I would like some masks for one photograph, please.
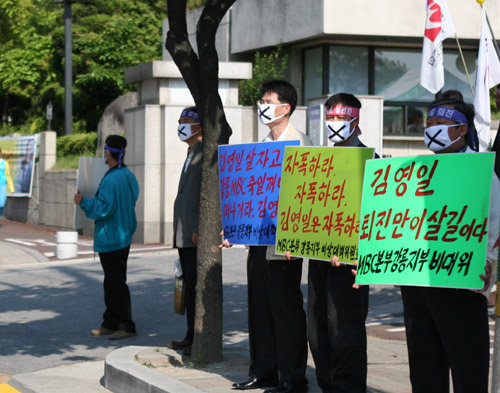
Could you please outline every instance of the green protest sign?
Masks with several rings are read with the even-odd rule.
[[[342,262],[352,263],[357,259],[358,249],[358,240],[361,194],[365,161],[374,157],[374,148],[304,147],[296,147],[286,146],[284,157],[278,211],[278,221],[276,241],[276,253],[282,254],[289,250],[292,256],[308,257],[328,261],[336,254]]]
[[[486,255],[490,193],[494,157],[493,153],[472,154],[447,154],[374,160],[367,162],[364,179],[359,238],[359,254],[357,284],[385,284],[480,289],[484,285],[478,274],[484,274]]]

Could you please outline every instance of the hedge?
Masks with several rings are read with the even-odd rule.
[[[95,155],[97,144],[97,132],[92,132],[88,133],[79,133],[62,136],[57,138],[57,158],[73,155],[86,156],[90,156],[94,157]]]

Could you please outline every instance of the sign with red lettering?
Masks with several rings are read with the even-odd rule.
[[[357,284],[387,284],[479,289],[484,285],[478,274],[483,274],[486,255],[490,194],[494,157],[493,153],[475,154],[446,154],[373,160],[367,163],[365,171],[359,239],[359,252]]]
[[[358,258],[358,237],[360,218],[361,193],[365,161],[374,157],[374,148],[316,147],[286,147],[283,168],[278,215],[278,231],[276,239],[276,253],[282,254],[289,250],[292,256],[308,257],[329,261],[334,255],[338,256],[341,262],[352,263]]]
[[[299,145],[300,141],[290,141],[264,142],[247,144],[225,145],[219,146],[219,174],[221,205],[224,236],[232,244],[261,245],[274,245],[275,241],[279,192],[281,181],[281,172],[285,145]]]

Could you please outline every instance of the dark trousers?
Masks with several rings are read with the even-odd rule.
[[[187,322],[187,327],[188,329],[185,338],[186,341],[193,342],[194,334],[195,306],[196,287],[197,275],[197,247],[189,247],[187,248],[178,248],[178,252],[181,263],[185,288],[185,307]]]
[[[365,323],[368,310],[369,290],[367,286],[357,289],[353,289],[354,277],[351,272],[352,266],[332,267],[328,261],[309,260],[308,283],[307,331],[310,348],[315,362],[318,384],[324,393],[357,393],[366,392],[367,376],[367,343]]]
[[[127,278],[127,262],[130,246],[122,249],[110,252],[99,253],[101,263],[104,273],[104,298],[106,309],[103,315],[103,321],[102,326],[112,330],[123,330],[129,332],[136,333],[136,328],[132,319],[131,302],[129,289],[126,283]]]
[[[449,373],[451,369],[454,393],[488,393],[489,353],[489,332],[487,310],[487,302],[485,296],[466,290],[425,287],[403,287],[401,289],[403,302],[412,389],[413,393],[449,393]]]
[[[300,289],[302,268],[302,258],[291,261],[279,260],[266,261],[266,246],[251,246],[247,260],[249,327],[250,350],[251,362],[249,374],[261,378],[277,379],[279,371],[279,381],[297,384],[306,384],[305,372],[307,361],[306,321],[303,306],[303,297]]]

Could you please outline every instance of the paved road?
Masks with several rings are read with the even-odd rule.
[[[24,393],[51,393],[57,391],[69,391],[76,393],[101,393],[109,391],[102,387],[100,380],[103,375],[103,361],[106,355],[118,348],[125,346],[165,347],[169,340],[182,338],[185,332],[185,318],[173,313],[173,263],[177,256],[176,251],[164,247],[161,252],[153,251],[131,255],[129,261],[129,283],[132,295],[133,311],[138,330],[138,337],[113,343],[106,338],[95,338],[88,335],[91,329],[99,326],[103,310],[102,289],[102,274],[99,261],[94,259],[62,261],[51,259],[41,262],[24,251],[35,247],[19,245],[20,249],[11,247],[12,242],[6,241],[5,232],[13,239],[48,239],[35,230],[30,235],[28,227],[16,235],[15,230],[8,231],[3,223],[0,233],[0,386],[7,381]],[[223,252],[224,310],[224,344],[226,348],[248,346],[247,319],[245,248],[236,247]],[[369,318],[367,322],[369,336],[404,341],[402,306],[398,289],[391,286],[371,287]],[[305,297],[307,293],[307,264],[304,264],[302,289]],[[1,259],[6,255],[12,256],[9,260]],[[60,386],[71,386],[71,390],[66,390]]]

